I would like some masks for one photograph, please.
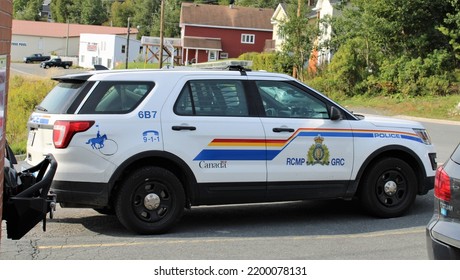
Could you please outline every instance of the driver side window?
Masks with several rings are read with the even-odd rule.
[[[329,119],[329,116],[326,104],[302,90],[286,82],[278,81],[256,81],[257,87],[262,99],[266,117],[289,118]]]

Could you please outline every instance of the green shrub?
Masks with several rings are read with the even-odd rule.
[[[21,76],[11,76],[9,81],[8,98],[8,105],[6,115],[6,138],[16,155],[25,153],[28,133],[27,128],[27,121],[35,106],[39,104],[46,95],[54,86],[57,83],[48,79],[38,79],[28,78]]]
[[[267,53],[260,53],[252,52],[250,53],[244,53],[237,58],[240,60],[248,60],[253,62],[252,69],[255,70],[262,70],[270,72],[289,73],[292,71],[292,66],[288,60],[279,53],[273,53],[275,52]]]

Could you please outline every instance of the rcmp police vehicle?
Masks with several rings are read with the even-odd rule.
[[[28,123],[29,137],[27,152],[27,163],[34,164],[42,160],[44,154],[52,153],[60,164],[55,176],[52,189],[62,207],[91,207],[103,213],[114,212],[125,227],[140,234],[150,234],[164,232],[172,227],[182,215],[184,208],[200,205],[228,204],[318,199],[359,199],[366,210],[379,217],[395,217],[404,214],[412,205],[416,196],[426,194],[433,186],[436,165],[435,150],[424,127],[418,122],[384,118],[372,118],[355,115],[318,92],[287,75],[252,71],[240,68],[235,71],[215,70],[129,70],[99,71],[55,77],[59,83],[33,112]]]

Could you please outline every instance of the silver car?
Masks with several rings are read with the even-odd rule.
[[[430,259],[460,259],[460,143],[445,164],[437,169],[436,174],[434,192],[435,197],[434,206],[434,214],[426,229],[427,244],[428,254]]]

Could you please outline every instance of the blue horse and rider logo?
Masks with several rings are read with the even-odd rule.
[[[98,129],[97,133],[95,138],[91,138],[85,143],[90,145],[92,149],[98,150],[100,152],[104,155],[108,155],[106,156],[112,155],[116,153],[118,149],[118,147],[117,143],[113,140],[108,138],[106,134],[101,135],[99,129],[99,125],[95,125]]]
[[[89,139],[86,143],[86,144],[90,144],[93,149],[101,149],[104,147],[104,143],[106,139],[107,141],[107,136],[106,134],[100,135],[98,130],[97,137]]]

